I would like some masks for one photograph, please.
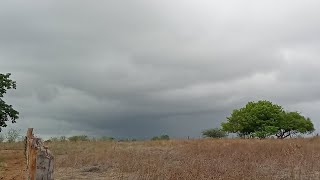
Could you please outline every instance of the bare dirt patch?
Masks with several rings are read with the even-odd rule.
[[[25,179],[25,173],[26,173],[25,169],[26,165],[25,163],[24,154],[23,150],[0,150],[0,158],[2,162],[2,164],[0,167],[0,179],[3,180],[21,180]]]

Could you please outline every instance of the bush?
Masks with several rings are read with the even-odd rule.
[[[82,141],[89,141],[89,139],[87,135],[79,135],[77,136],[72,136],[68,138],[68,140],[73,142]]]
[[[203,137],[218,138],[222,138],[227,136],[227,133],[221,129],[217,128],[213,128],[215,129],[208,129],[203,131],[202,133]]]
[[[66,136],[62,136],[58,139],[62,142],[65,142],[67,140]]]
[[[5,140],[5,136],[2,134],[0,134],[0,143],[1,143]]]
[[[161,135],[160,138],[160,140],[170,140],[170,137],[167,135]]]
[[[158,136],[155,136],[151,138],[152,141],[159,140],[160,140]]]
[[[118,142],[134,142],[138,140],[134,138],[132,138],[134,139],[124,138],[123,139],[119,139]]]
[[[103,141],[112,141],[116,138],[105,136],[103,136],[98,140]]]
[[[13,143],[14,142],[18,139],[20,135],[19,136],[19,131],[15,129],[10,129],[7,133],[7,134],[6,138],[9,143]]]
[[[159,136],[155,136],[151,138],[152,141],[159,140],[170,140],[170,137],[167,135],[163,135]]]

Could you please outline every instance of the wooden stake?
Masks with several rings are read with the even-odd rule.
[[[27,132],[26,141],[26,150],[25,155],[26,153],[28,176],[28,180],[53,180],[53,156],[52,154],[47,147],[43,146],[43,142],[40,138],[34,137],[33,132],[33,128],[29,128]]]
[[[37,151],[35,147],[33,147],[33,128],[28,128],[27,135],[27,160],[28,174],[29,180],[35,180],[36,168],[36,161]]]

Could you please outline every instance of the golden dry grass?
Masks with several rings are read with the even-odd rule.
[[[283,140],[269,139],[265,140],[249,139],[222,139],[182,140],[131,142],[55,142],[48,144],[55,157],[55,176],[57,180],[78,179],[149,179],[248,179],[320,179],[320,138],[309,138],[307,139],[291,139]]]

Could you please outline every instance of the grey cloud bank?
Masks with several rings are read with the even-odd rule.
[[[193,136],[198,137],[203,129],[218,126],[233,109],[240,107],[250,100],[267,99],[282,105],[287,109],[300,111],[314,121],[316,128],[320,127],[318,107],[319,101],[320,79],[318,75],[320,50],[320,22],[318,22],[320,2],[314,1],[229,1],[97,1],[93,2],[85,1],[5,1],[0,3],[0,73],[11,72],[18,85],[18,90],[8,92],[7,100],[21,113],[21,118],[12,127],[24,129],[33,126],[38,132],[47,136],[81,134],[125,137],[146,138],[164,133],[177,137]]]

